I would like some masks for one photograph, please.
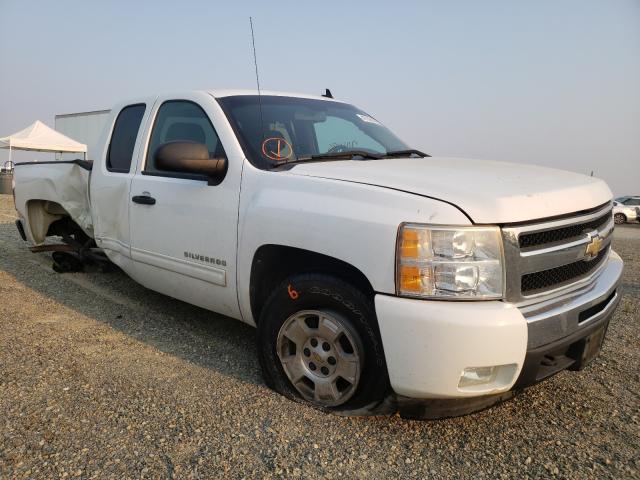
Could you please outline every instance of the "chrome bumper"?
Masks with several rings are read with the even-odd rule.
[[[584,287],[556,297],[530,305],[519,307],[520,311],[526,319],[528,328],[528,337],[527,348],[532,349],[548,344],[575,333],[613,312],[620,300],[620,296],[616,289],[619,284],[623,268],[622,259],[612,250],[605,264],[593,281]]]

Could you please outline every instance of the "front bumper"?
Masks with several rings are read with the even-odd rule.
[[[605,266],[591,284],[576,292],[536,305],[519,308],[515,305],[499,301],[473,302],[432,301],[401,298],[385,295],[375,296],[375,305],[392,388],[399,397],[436,400],[440,405],[444,399],[472,399],[473,404],[482,405],[477,396],[492,403],[510,395],[510,391],[528,386],[566,368],[582,368],[588,359],[583,358],[587,340],[599,327],[605,328],[619,301],[617,289],[622,271],[622,259],[612,250]],[[460,387],[461,375],[466,368],[504,366],[492,381],[482,384]],[[595,355],[592,347],[588,352],[591,358]]]

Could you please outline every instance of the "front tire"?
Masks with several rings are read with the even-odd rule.
[[[618,224],[622,224],[626,223],[627,219],[625,215],[621,213],[616,213],[614,216],[614,223],[620,225]]]
[[[323,410],[358,414],[371,413],[387,394],[389,385],[383,350],[372,301],[361,292],[342,280],[327,275],[315,274],[290,276],[275,289],[262,310],[257,329],[259,358],[265,380],[269,387],[289,398],[306,403]]]

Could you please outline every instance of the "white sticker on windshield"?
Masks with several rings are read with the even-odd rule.
[[[364,114],[356,114],[362,121],[373,124],[380,125],[380,123],[372,117]]]

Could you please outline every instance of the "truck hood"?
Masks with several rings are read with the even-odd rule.
[[[352,182],[394,189],[437,199],[453,204],[462,210],[476,223],[493,223],[500,224],[535,220],[593,208],[611,200],[612,194],[605,182],[599,179],[561,170],[538,166],[493,161],[440,157],[427,157],[360,161],[354,160],[305,163],[297,164],[290,170],[290,174]]]

